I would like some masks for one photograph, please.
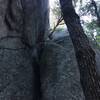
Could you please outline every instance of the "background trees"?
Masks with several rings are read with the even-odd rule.
[[[100,27],[99,29],[98,23],[99,23],[97,19],[100,19],[96,17],[98,16],[99,18],[99,8],[100,10],[99,6],[100,4],[99,0],[94,1],[95,5],[95,7],[92,2],[93,2],[92,0],[88,0],[88,1],[85,0],[84,2],[81,0],[73,0],[73,3],[77,13],[79,14],[82,26],[83,26],[85,33],[88,37],[89,38],[94,41],[97,45],[98,47],[99,45],[100,40],[99,36],[100,32]],[[53,14],[55,17],[58,16],[58,18],[61,14],[59,2],[58,0],[55,1],[58,2],[54,4],[57,6],[53,6],[52,10]],[[61,24],[62,26],[62,23],[64,24],[64,22],[63,22],[58,24],[59,21],[60,23],[59,19],[58,20],[56,17],[57,22],[55,22],[55,26],[52,30],[51,32],[55,33],[54,32],[54,28],[55,30],[57,24],[58,27],[58,29]]]

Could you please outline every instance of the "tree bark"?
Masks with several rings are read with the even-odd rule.
[[[89,44],[88,38],[87,37],[84,33],[83,29],[80,23],[80,19],[78,15],[76,13],[73,6],[72,1],[73,0],[60,0],[61,7],[63,15],[64,20],[68,28],[68,30],[70,34],[71,39],[73,43],[75,51],[78,64],[80,72],[80,79],[81,83],[84,93],[86,100],[100,100],[100,80],[97,74],[96,69],[95,53]]]

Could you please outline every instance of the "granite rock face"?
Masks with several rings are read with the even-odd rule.
[[[33,84],[34,86],[33,79],[34,79],[33,72],[33,68],[31,68],[35,66],[32,66],[31,58],[30,57],[28,52],[30,51],[26,48],[26,49],[13,50],[1,49],[0,52],[0,100],[33,100]]]
[[[40,66],[41,64],[41,79],[42,99],[40,100],[84,100],[84,97],[82,89],[80,83],[80,76],[76,60],[73,47],[71,40],[70,40],[66,38],[66,44],[64,44],[64,41],[61,41],[57,40],[56,43],[51,42],[47,42],[44,47],[44,50],[42,56]]]
[[[36,100],[36,86],[34,86],[35,82],[35,77],[34,68],[36,67],[33,62],[34,62],[33,56],[34,56],[32,52],[34,51],[34,48],[39,44],[36,44],[40,35],[42,34],[43,37],[41,39],[45,40],[44,39],[45,32],[47,31],[47,28],[45,28],[46,25],[44,24],[48,24],[47,22],[48,18],[47,19],[48,14],[48,5],[48,0],[0,0],[0,100]],[[42,11],[39,9],[43,9],[43,13],[39,11]],[[45,16],[45,20],[43,20],[44,17],[42,16]],[[45,2],[45,8],[44,5],[43,5]],[[40,28],[41,26],[41,30],[40,32]]]

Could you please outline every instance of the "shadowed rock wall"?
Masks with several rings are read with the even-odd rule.
[[[63,38],[57,40],[56,43],[52,42],[49,42],[45,43],[44,50],[42,54],[40,65],[41,65],[41,84],[42,96],[41,100],[85,100],[84,97],[84,95],[81,87],[80,80],[80,74],[78,68],[74,50],[72,43],[69,37],[65,37],[64,40],[60,40]]]
[[[47,27],[44,26],[49,26],[48,17],[48,0],[4,0],[0,0],[0,100],[31,100],[36,99],[35,84],[34,80],[35,80],[34,68],[37,66],[33,64],[34,60],[33,54],[35,47],[36,49],[37,42],[40,42],[44,40],[45,34],[47,31]],[[41,35],[41,39],[40,37]]]

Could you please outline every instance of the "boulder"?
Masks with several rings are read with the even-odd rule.
[[[66,44],[68,48],[63,47],[63,45],[51,42],[46,42],[48,43],[45,43],[43,51],[40,62],[41,68],[40,66],[41,78],[41,86],[42,96],[41,100],[84,100],[84,97],[82,89],[80,83],[80,76],[76,61],[73,47],[71,43],[68,43]],[[71,48],[68,47],[72,46],[71,47]]]

